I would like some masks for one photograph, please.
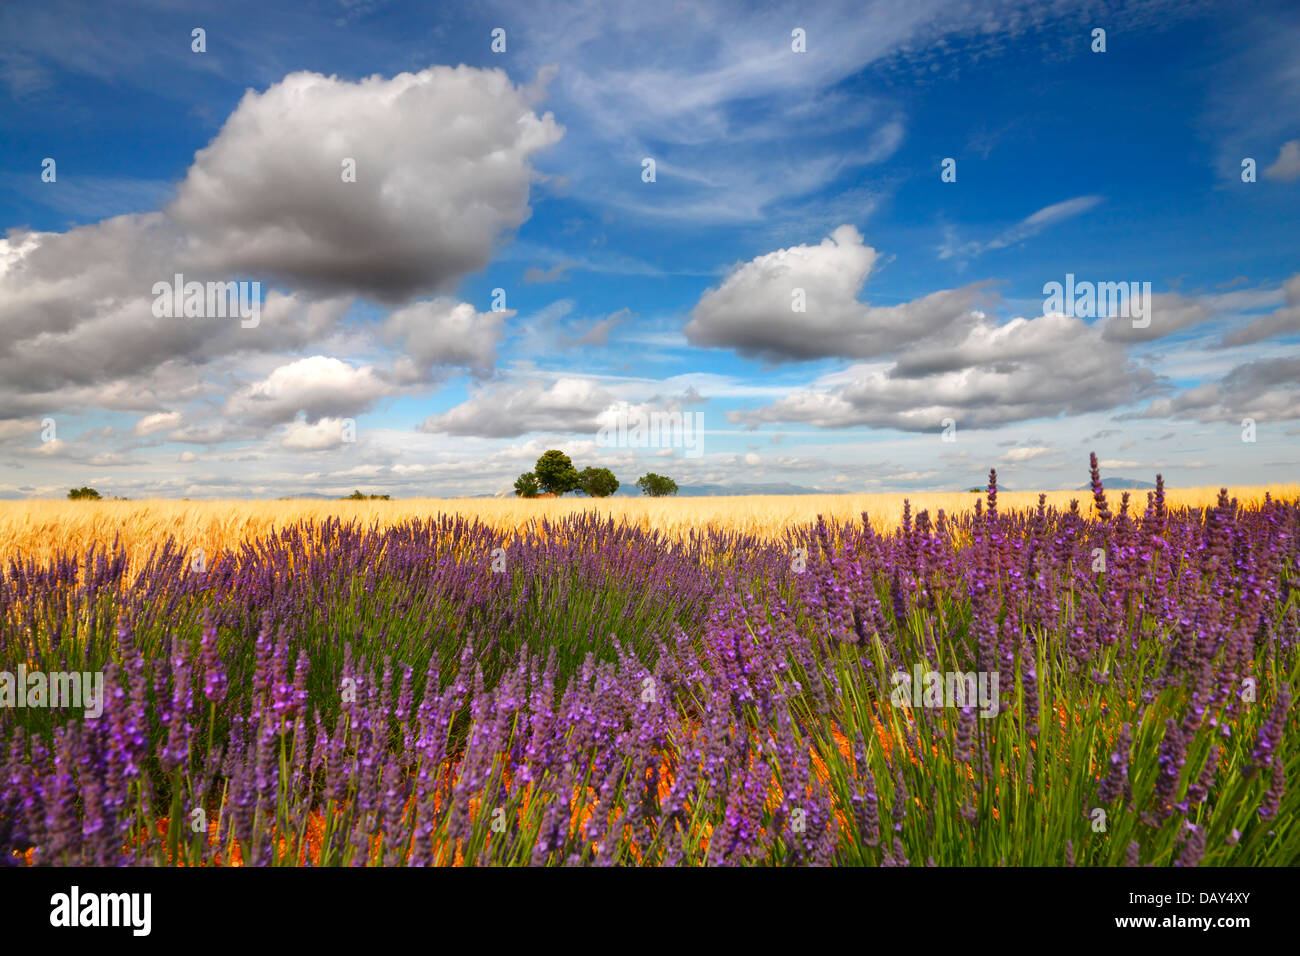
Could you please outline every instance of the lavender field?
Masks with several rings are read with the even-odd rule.
[[[999,512],[995,479],[972,515],[908,514],[897,533],[819,522],[774,540],[717,532],[676,541],[588,516],[547,523],[511,540],[465,518],[435,518],[381,531],[336,523],[293,528],[224,556],[201,574],[169,543],[133,572],[112,548],[39,566],[10,554],[0,585],[0,671],[104,673],[103,699],[81,709],[33,705],[3,709],[2,860],[13,865],[1156,865],[1287,865],[1300,859],[1296,780],[1297,577],[1300,504],[1271,500],[1249,509],[1223,495],[1215,508],[1171,510],[1160,487],[1139,508],[1096,487],[1093,500],[1066,511]],[[980,695],[951,701],[948,686],[914,679],[929,672],[969,674]]]

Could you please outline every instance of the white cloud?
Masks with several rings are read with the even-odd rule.
[[[33,455],[37,455],[50,458],[59,457],[64,457],[69,453],[70,447],[68,443],[60,439],[55,438],[49,441],[44,441],[29,452]]]
[[[1115,408],[1148,395],[1156,386],[1155,374],[1128,361],[1121,346],[1104,341],[1098,329],[1075,318],[1053,315],[1030,319],[1016,318],[1000,328],[982,316],[956,345],[907,352],[894,367],[884,363],[857,365],[757,410],[728,414],[732,421],[751,425],[800,421],[823,428],[872,427],[938,433],[945,418],[952,418],[959,428],[990,427],[1007,423]]]
[[[981,285],[941,291],[901,305],[882,307],[864,305],[857,297],[878,256],[853,225],[842,225],[819,244],[794,246],[756,257],[733,270],[719,286],[704,292],[683,332],[693,345],[732,348],[741,354],[778,362],[835,356],[865,358],[880,355],[970,317],[973,304],[982,293]],[[795,312],[797,290],[802,290],[806,312]]]
[[[82,407],[119,407],[151,412],[189,400],[205,369],[229,379],[235,370],[218,366],[235,356],[320,350],[328,338],[351,333],[340,320],[358,295],[397,303],[449,285],[487,264],[496,245],[529,217],[530,159],[562,135],[550,114],[536,116],[530,92],[513,86],[503,72],[461,66],[349,81],[307,72],[290,74],[264,91],[248,91],[210,145],[199,151],[170,205],[160,212],[123,215],[61,233],[12,230],[0,242],[0,420]],[[250,329],[236,320],[154,317],[152,288],[179,273],[188,281],[254,280],[289,284],[286,290],[265,285],[261,323]],[[414,325],[405,331],[414,351],[395,375],[417,380],[440,364],[470,363],[479,372],[492,365],[496,319],[486,320],[455,345],[440,334],[455,331],[456,310],[433,330]],[[342,181],[342,162],[357,160],[356,182]]]
[[[1048,456],[1056,455],[1061,453],[1059,449],[1043,446],[1029,446],[1010,449],[1001,456],[1001,460],[1010,463],[1018,463]]]
[[[179,427],[182,420],[181,414],[176,412],[161,412],[144,417],[137,421],[133,428],[133,434],[140,437],[147,436],[158,432],[171,430]]]
[[[393,312],[384,323],[384,334],[388,340],[402,342],[401,354],[395,363],[394,376],[401,382],[425,381],[433,368],[465,367],[479,374],[488,374],[496,363],[496,348],[502,332],[504,319],[515,314],[512,310],[497,312],[477,312],[472,305],[440,299],[418,302]]]
[[[532,432],[590,432],[594,438],[599,413],[615,402],[614,396],[593,380],[581,378],[561,378],[548,386],[543,380],[534,378],[517,383],[504,384],[478,390],[469,400],[445,413],[429,417],[420,427],[426,432],[489,437],[516,437]]]
[[[214,141],[199,152],[168,213],[223,269],[272,275],[303,287],[362,293],[391,302],[438,290],[487,264],[496,238],[527,220],[531,155],[557,142],[563,133],[549,113],[538,119],[524,95],[501,71],[438,66],[389,78],[374,76],[353,82],[309,72],[292,73],[262,93],[247,92]],[[344,161],[355,160],[356,182],[343,181]]]
[[[1105,320],[1103,336],[1108,341],[1123,343],[1147,342],[1159,339],[1192,326],[1210,321],[1216,316],[1208,300],[1192,299],[1177,293],[1152,294],[1150,303],[1145,304],[1149,311],[1144,318],[1144,327],[1134,327],[1134,318],[1117,315]]]
[[[281,441],[282,447],[302,451],[319,451],[339,447],[343,442],[345,420],[338,418],[323,418],[312,424],[300,421],[290,422],[286,427],[284,436]]]
[[[1238,422],[1247,417],[1263,422],[1300,419],[1300,356],[1256,360],[1236,366],[1217,382],[1208,382],[1185,390],[1172,397],[1155,399],[1145,409],[1125,417],[1142,418],[1178,418],[1209,422]]]
[[[377,375],[372,367],[356,368],[338,359],[317,355],[277,367],[266,379],[240,389],[226,401],[224,412],[234,420],[266,425],[272,425],[292,420],[301,412],[310,422],[327,417],[347,417],[369,409],[377,400],[391,392],[392,388]]]
[[[1287,280],[1283,286],[1286,305],[1270,314],[1251,321],[1244,327],[1225,334],[1222,347],[1242,346],[1276,336],[1300,332],[1300,272]]]

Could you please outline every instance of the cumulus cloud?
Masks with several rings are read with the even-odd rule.
[[[868,358],[885,354],[905,344],[970,318],[972,307],[985,288],[980,284],[933,293],[923,298],[894,306],[868,306],[857,298],[878,256],[853,225],[842,225],[819,244],[793,246],[760,256],[735,268],[717,288],[710,289],[700,298],[684,331],[691,345],[730,348],[743,355],[778,362],[834,357]],[[801,289],[806,312],[794,311]]]
[[[345,421],[340,418],[323,418],[314,423],[295,421],[288,424],[281,442],[282,447],[302,451],[318,451],[331,449],[340,446],[344,440]]]
[[[295,361],[277,368],[263,380],[241,388],[228,399],[225,405],[225,414],[238,421],[266,426],[289,422],[302,413],[309,423],[328,417],[346,417],[368,410],[379,399],[389,394],[393,388],[370,367],[355,368],[339,359],[318,355]]]
[[[1248,344],[1275,336],[1300,332],[1300,272],[1285,281],[1283,288],[1286,305],[1270,314],[1250,322],[1245,327],[1226,334],[1221,342],[1222,348]]]
[[[236,355],[321,349],[323,339],[341,332],[342,318],[357,296],[399,304],[448,286],[488,263],[495,245],[529,217],[530,157],[560,139],[562,131],[549,114],[536,115],[532,91],[514,87],[503,72],[460,66],[350,82],[309,72],[292,73],[262,92],[248,91],[210,145],[199,151],[170,205],[157,212],[122,215],[60,233],[13,229],[0,242],[0,420],[81,406],[155,411],[192,395],[196,370]],[[180,273],[186,281],[264,281],[261,323],[248,329],[237,319],[159,317],[153,314],[153,286]],[[417,353],[394,376],[418,379],[440,364],[462,362],[480,371],[493,360],[492,330],[479,327],[456,349],[438,341],[438,331],[407,329]],[[356,160],[356,182],[344,182],[343,161]]]
[[[1189,419],[1207,423],[1226,421],[1238,422],[1245,417],[1252,417],[1262,421],[1300,419],[1300,356],[1253,361],[1235,367],[1220,380],[1187,389],[1172,397],[1156,399],[1144,409],[1126,416],[1133,418],[1170,418]]]
[[[890,378],[918,378],[970,368],[1009,368],[1021,363],[1048,358],[1060,351],[1062,340],[1079,334],[1079,320],[1056,314],[1031,319],[1017,318],[1001,326],[994,325],[981,315],[958,341],[922,344],[905,352],[889,372]]]
[[[802,422],[825,428],[862,426],[895,428],[907,431],[938,431],[944,418],[952,418],[961,427],[990,427],[1012,422],[1110,409],[1145,397],[1157,386],[1155,374],[1128,361],[1121,346],[1104,340],[1099,330],[1076,318],[1055,315],[1015,320],[999,328],[986,318],[979,319],[958,345],[909,353],[893,367],[886,363],[857,365],[824,381],[821,386],[802,390],[761,409],[729,413],[732,421],[751,424]]]
[[[1116,315],[1106,320],[1103,327],[1103,337],[1108,341],[1122,343],[1134,343],[1154,341],[1191,326],[1206,322],[1215,317],[1215,311],[1204,302],[1175,293],[1152,294],[1145,328],[1133,327],[1134,318]]]
[[[178,412],[164,412],[150,415],[138,420],[133,428],[133,434],[140,437],[144,437],[158,432],[171,430],[180,426],[182,417]]]
[[[1276,336],[1300,332],[1300,274],[1296,274],[1286,281],[1281,288],[1258,289],[1190,297],[1177,293],[1161,293],[1152,295],[1149,315],[1150,321],[1145,328],[1134,328],[1132,318],[1114,316],[1102,322],[1104,339],[1120,343],[1142,343],[1154,341],[1191,327],[1221,320],[1245,310],[1255,310],[1285,300],[1284,306],[1265,316],[1247,321],[1244,326],[1225,333],[1218,347],[1224,348],[1248,344]]]
[[[405,383],[427,380],[434,368],[464,367],[480,375],[487,375],[496,363],[496,348],[501,335],[504,319],[515,314],[513,310],[481,313],[469,304],[438,299],[418,302],[393,312],[384,323],[384,334],[391,341],[401,341],[403,354],[395,362],[394,376],[397,381]]]
[[[538,378],[482,389],[465,402],[445,413],[427,418],[420,427],[422,431],[498,438],[517,437],[532,432],[597,432],[599,414],[615,402],[615,397],[592,379],[562,378],[549,385]]]
[[[70,454],[71,446],[61,439],[55,438],[49,441],[45,441],[30,450],[29,454],[49,458],[55,458],[64,457]]]
[[[385,301],[400,301],[421,293],[439,291],[463,275],[487,265],[496,237],[521,225],[529,216],[530,156],[558,141],[563,133],[549,113],[537,118],[526,96],[502,71],[439,66],[390,78],[374,76],[353,82],[309,72],[292,73],[262,93],[248,91],[211,145],[200,151],[167,212],[213,260],[236,272],[257,271],[303,287],[360,293]],[[355,160],[355,182],[344,181],[344,163]]]
[[[156,365],[170,356],[196,350],[206,329],[197,321],[155,320],[149,308],[151,283],[167,274],[164,265],[175,236],[161,215],[146,216],[124,216],[62,234],[10,230],[0,250],[4,270],[0,277],[0,381],[4,395],[0,402],[0,416],[13,417],[26,396],[53,394],[62,389],[128,376]]]

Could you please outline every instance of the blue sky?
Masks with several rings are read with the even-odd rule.
[[[1109,474],[1188,485],[1294,481],[1300,406],[1300,10],[1293,4],[863,3],[847,4],[427,4],[363,2],[268,4],[7,4],[0,22],[0,497],[51,496],[83,484],[132,498],[322,494],[467,495],[501,492],[548,447],[613,470],[626,485],[651,469],[688,484],[785,483],[834,492],[940,490],[975,484],[993,465],[1011,488],[1077,487],[1095,449]],[[190,282],[260,281],[260,319],[154,315],[154,284],[179,272]],[[1149,283],[1148,326],[1117,315],[1045,315],[1045,283]],[[702,413],[700,449],[610,447],[597,434],[618,415]]]

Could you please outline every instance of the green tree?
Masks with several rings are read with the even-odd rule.
[[[517,496],[524,498],[536,498],[539,492],[538,482],[536,477],[532,472],[522,474],[516,481],[514,485],[514,489]]]
[[[538,459],[534,472],[541,492],[553,493],[558,496],[577,489],[580,484],[579,475],[568,456],[559,450],[548,450]]]
[[[83,487],[70,490],[67,497],[72,500],[101,500],[101,495],[94,489],[84,485]]]
[[[580,474],[580,488],[587,496],[602,498],[616,493],[620,483],[609,469],[603,468],[587,467]]]
[[[652,473],[648,473],[637,480],[637,485],[643,494],[653,497],[658,497],[670,495],[675,495],[678,491],[678,485],[670,478]]]

